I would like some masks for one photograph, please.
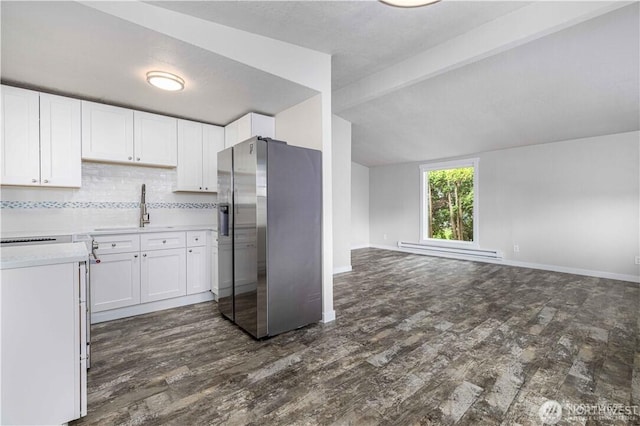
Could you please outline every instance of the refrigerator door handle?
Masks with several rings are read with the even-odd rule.
[[[238,189],[234,189],[233,192],[234,198],[233,196],[233,201],[235,208],[235,214],[238,214],[239,212],[239,204],[238,193]]]

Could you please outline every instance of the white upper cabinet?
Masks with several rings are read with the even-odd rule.
[[[217,192],[217,153],[224,148],[224,128],[217,126],[184,120],[178,120],[178,153],[177,184],[176,191]]]
[[[225,149],[250,138],[254,136],[259,136],[273,138],[275,137],[275,118],[255,113],[249,113],[244,116],[229,124],[225,128]]]
[[[40,93],[40,138],[41,160],[41,184],[52,186],[81,187],[81,102],[75,99]]]
[[[202,139],[203,131],[201,123],[184,120],[178,120],[178,156],[177,179],[177,190],[182,191],[199,191],[203,190],[202,183],[203,160],[202,155],[203,142]]]
[[[128,109],[86,101],[82,101],[82,159],[110,162],[133,162],[133,111]]]
[[[13,185],[69,187],[81,187],[80,135],[81,125],[81,109],[79,100],[10,87],[2,85],[2,132],[2,185]]]
[[[117,107],[82,100],[82,158],[88,160],[168,167],[175,167],[177,160],[177,122],[175,118]]]
[[[2,155],[1,162],[2,169],[1,173],[3,185],[40,185],[39,109],[39,96],[38,92],[5,86],[1,86],[2,109],[0,130]]]
[[[137,163],[162,166],[175,167],[177,162],[177,119],[170,117],[138,111],[134,111],[134,142],[135,160]]]
[[[224,149],[224,128],[219,126],[203,124],[203,186],[207,192],[217,192],[217,154]]]

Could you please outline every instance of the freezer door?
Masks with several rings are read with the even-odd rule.
[[[265,277],[264,269],[266,264],[264,258],[264,249],[259,249],[261,236],[265,235],[266,214],[263,210],[266,205],[264,198],[266,194],[266,142],[253,138],[234,146],[234,232],[234,279],[235,323],[255,337],[262,337],[266,335],[266,283],[259,284],[259,277]]]
[[[218,307],[220,312],[229,319],[234,320],[233,287],[233,223],[234,219],[233,210],[233,175],[232,171],[233,163],[233,149],[229,148],[218,153],[218,198],[217,202],[218,214],[218,287],[219,291],[218,298]]]

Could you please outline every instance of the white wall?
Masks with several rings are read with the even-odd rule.
[[[351,270],[351,255],[350,251],[351,241],[351,143],[351,123],[333,114],[332,121],[332,142],[333,194],[333,267],[334,273],[347,272]]]
[[[481,248],[501,250],[508,262],[634,280],[640,276],[640,267],[634,264],[634,257],[640,255],[640,196],[639,167],[640,132],[625,133],[489,152],[479,154],[479,242]],[[419,240],[419,163],[370,168],[371,244],[395,246],[398,240],[415,242]],[[513,244],[519,245],[519,254],[513,251]]]
[[[322,96],[319,94],[275,115],[275,139],[286,141],[288,144],[322,151]]]
[[[176,183],[176,170],[159,168],[82,162],[82,187],[78,189],[64,188],[2,187],[0,227],[3,234],[14,232],[32,232],[47,231],[80,232],[102,227],[127,226],[137,226],[139,222],[139,207],[141,184],[146,183],[146,200],[149,204],[149,212],[152,225],[215,225],[217,220],[217,211],[213,208],[216,201],[216,194],[173,193],[172,190]]]
[[[369,195],[370,191],[369,186],[369,181],[370,175],[368,167],[352,162],[351,165],[351,249],[368,247],[370,243],[370,222]]]

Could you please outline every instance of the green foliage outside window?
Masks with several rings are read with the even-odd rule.
[[[437,239],[467,241],[473,241],[473,235],[474,167],[469,167],[429,171],[425,174],[426,184],[426,196],[428,212],[427,237]]]

